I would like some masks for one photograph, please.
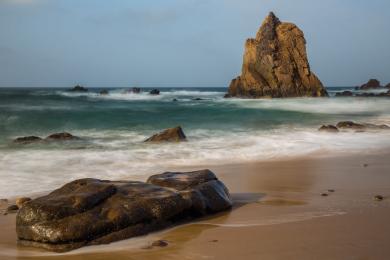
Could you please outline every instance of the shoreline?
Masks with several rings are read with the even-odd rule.
[[[209,167],[230,190],[235,204],[231,211],[195,221],[141,237],[101,246],[85,247],[62,255],[33,249],[16,247],[15,214],[0,217],[0,258],[5,259],[25,259],[29,258],[58,259],[104,259],[108,257],[120,259],[162,259],[169,257],[173,259],[236,259],[240,257],[247,259],[257,259],[261,257],[268,259],[284,259],[288,257],[303,259],[321,258],[326,259],[354,259],[358,258],[381,259],[381,255],[389,255],[390,251],[384,244],[390,240],[390,226],[387,221],[390,215],[390,176],[387,172],[390,167],[389,157],[390,150],[377,153],[339,156],[326,156],[299,158],[261,162],[213,166]],[[159,239],[167,240],[169,245],[164,248],[143,249],[149,244]],[[182,167],[174,170],[197,170],[206,167]],[[373,200],[374,195],[384,195],[385,200],[378,202]],[[325,192],[329,196],[320,196]]]

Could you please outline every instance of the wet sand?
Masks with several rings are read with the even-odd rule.
[[[101,246],[87,247],[64,254],[51,253],[34,249],[16,247],[15,214],[0,216],[0,259],[182,259],[365,259],[390,259],[390,161],[390,150],[381,153],[331,157],[318,157],[299,158],[283,161],[276,161],[207,167],[215,172],[231,191],[235,204],[231,211],[142,237]],[[150,247],[151,242],[162,238],[169,243],[167,247]],[[374,201],[374,195],[381,195],[386,198],[382,201]],[[205,167],[197,167],[177,170],[201,169]],[[324,192],[329,196],[321,196]]]

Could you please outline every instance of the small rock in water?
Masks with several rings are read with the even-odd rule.
[[[16,201],[16,205],[19,207],[17,208],[21,208],[26,202],[31,201],[31,198],[27,197],[20,197],[22,198],[18,198]]]
[[[332,132],[334,133],[339,132],[338,128],[333,125],[325,125],[321,126],[318,130],[320,131],[327,132]]]
[[[181,127],[179,126],[176,127],[167,129],[163,131],[152,136],[144,141],[145,142],[177,142],[186,141],[186,137]]]
[[[364,169],[365,168],[368,167],[368,164],[363,164]]]
[[[149,94],[152,95],[159,95],[160,93],[161,92],[157,89],[154,89],[150,91]]]
[[[219,241],[215,239],[216,240],[212,240],[209,242],[214,242],[214,243]]]
[[[71,134],[66,132],[61,132],[63,133],[57,133],[50,135],[47,137],[46,136],[46,140],[74,140],[79,139],[79,138]]]
[[[322,193],[321,196],[326,197],[329,195],[326,193]]]
[[[107,90],[102,90],[98,93],[101,95],[108,95],[109,93],[109,91]]]
[[[385,198],[381,195],[376,195],[374,198],[374,200],[379,201],[381,201]]]
[[[14,213],[19,210],[19,207],[16,205],[10,205],[7,209],[7,213]]]
[[[16,138],[13,142],[15,143],[22,144],[28,144],[38,142],[42,140],[42,138],[35,136],[27,136],[25,137],[20,137]]]
[[[175,98],[171,101],[175,102],[179,101]]]
[[[164,240],[157,240],[155,241],[151,244],[153,248],[154,247],[164,247],[168,246],[168,242]]]
[[[327,189],[329,190],[327,191],[332,193],[336,191],[333,189]]]

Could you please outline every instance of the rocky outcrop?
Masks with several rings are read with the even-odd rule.
[[[352,121],[343,121],[338,123],[337,123],[336,127],[340,129],[345,129],[361,131],[368,130],[389,130],[390,128],[389,126],[384,124],[380,125],[364,123],[363,124],[359,123],[356,123]]]
[[[42,141],[42,138],[35,136],[28,136],[24,137],[20,137],[16,138],[13,142],[19,144],[25,144],[36,143]]]
[[[228,190],[211,171],[206,170],[186,173],[170,172],[150,177],[147,183],[131,181],[112,181],[93,179],[82,179],[71,182],[45,196],[26,202],[17,214],[16,227],[19,244],[23,245],[40,247],[59,252],[66,251],[88,245],[103,244],[145,234],[172,225],[181,221],[222,211],[231,208],[232,202]]]
[[[58,133],[52,134],[45,138],[45,140],[52,141],[56,140],[57,141],[61,141],[76,140],[80,139],[80,138],[73,135],[67,132],[61,132],[63,133]]]
[[[69,90],[69,91],[74,92],[88,92],[88,89],[82,86],[78,85],[76,85],[76,86]]]
[[[340,92],[336,93],[336,95],[334,96],[339,97],[349,97],[353,96],[353,92],[349,91],[342,91],[344,92]]]
[[[306,41],[303,33],[295,24],[282,22],[271,12],[260,27],[255,39],[248,39],[246,42],[241,76],[232,80],[226,97],[239,97],[252,98],[271,97],[275,98],[290,97],[299,97],[303,96],[316,97],[329,96],[321,82],[311,70],[308,60],[306,50]]]
[[[370,79],[369,81],[361,86],[360,85],[360,89],[365,90],[370,89],[374,89],[381,88],[381,86],[380,81],[379,81],[376,79]]]
[[[318,130],[322,132],[330,132],[334,133],[339,132],[338,128],[336,126],[332,125],[325,125],[321,126]]]
[[[160,93],[161,92],[157,89],[153,89],[148,93],[151,95],[159,95]]]
[[[186,141],[186,137],[181,127],[179,126],[176,127],[167,129],[161,132],[156,134],[145,140],[145,142],[175,142]]]

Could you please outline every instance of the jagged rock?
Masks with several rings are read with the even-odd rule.
[[[74,92],[88,92],[88,89],[82,86],[78,85],[76,85],[76,86],[69,90],[69,91]]]
[[[336,93],[335,97],[336,95],[336,97],[343,96],[353,96],[353,93],[350,91],[345,91],[341,92]]]
[[[98,93],[101,95],[108,95],[109,93],[109,91],[107,90],[102,90]]]
[[[232,202],[227,188],[216,177],[213,173],[207,170],[197,172],[183,173],[166,173],[150,177],[148,183],[129,181],[112,181],[93,179],[82,179],[71,182],[45,196],[33,200],[27,203],[19,210],[16,221],[16,229],[20,245],[35,246],[59,252],[66,251],[88,245],[103,244],[145,234],[171,225],[181,221],[231,208]],[[161,182],[161,186],[154,184]]]
[[[161,132],[156,134],[145,140],[145,142],[175,142],[186,141],[186,137],[181,127],[179,126],[176,127],[167,129]]]
[[[54,141],[52,140],[62,141],[73,140],[77,140],[80,138],[75,136],[67,132],[61,132],[63,133],[58,133],[52,134],[45,138],[45,140]]]
[[[381,87],[380,83],[381,82],[376,79],[370,79],[369,81],[361,86],[360,85],[360,89],[364,90],[369,89],[374,89],[379,88]]]
[[[331,132],[336,133],[334,132],[339,132],[338,128],[333,125],[324,125],[322,126],[317,130],[325,132]]]
[[[25,137],[20,137],[16,138],[13,142],[15,143],[22,144],[27,144],[34,143],[42,141],[42,138],[35,136],[27,136]]]
[[[150,91],[149,94],[152,95],[159,95],[160,93],[161,92],[157,89],[154,89]]]
[[[339,122],[336,126],[340,129],[351,129],[361,131],[369,129],[374,130],[389,130],[390,128],[389,126],[384,124],[380,125],[364,123],[365,124],[361,124],[350,121],[341,121],[343,122]]]
[[[275,98],[290,97],[298,97],[303,96],[316,97],[329,96],[321,82],[311,70],[308,60],[306,50],[306,41],[303,33],[295,24],[282,22],[271,12],[262,24],[257,34],[255,39],[247,39],[245,46],[245,52],[243,60],[242,74],[231,82],[228,92],[229,97],[247,97],[252,98],[271,97]]]
[[[18,207],[19,208],[20,208],[26,203],[29,201],[31,201],[31,198],[27,197],[23,197],[16,199],[16,203],[15,203]]]

